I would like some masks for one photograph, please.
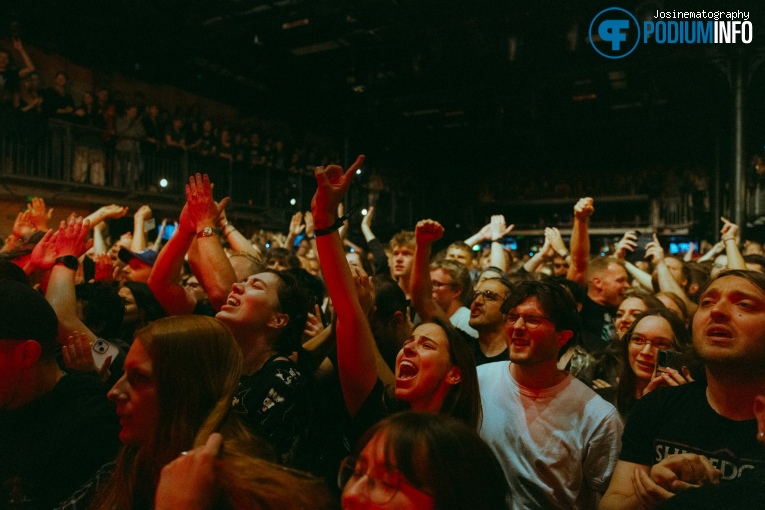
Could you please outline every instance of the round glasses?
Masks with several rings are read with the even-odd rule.
[[[549,318],[542,316],[530,314],[519,314],[514,312],[510,312],[505,314],[504,313],[505,321],[512,324],[516,324],[518,320],[522,318],[526,327],[530,329],[535,329],[539,327],[544,321],[552,322]]]
[[[504,301],[504,298],[499,294],[489,290],[474,290],[474,295],[473,300],[477,299],[479,296],[483,297],[485,301]]]
[[[646,344],[648,344],[653,348],[660,349],[664,350],[673,349],[674,344],[673,340],[664,338],[656,338],[650,339],[643,336],[639,334],[632,334],[629,340],[630,343],[640,347],[642,347]]]

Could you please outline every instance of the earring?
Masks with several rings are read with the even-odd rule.
[[[765,438],[765,432],[759,432],[758,435],[759,439],[761,439]]]

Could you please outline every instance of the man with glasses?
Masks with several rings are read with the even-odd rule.
[[[545,281],[525,281],[517,284],[501,308],[506,318],[505,324],[510,361],[485,364],[478,368],[479,385],[484,414],[480,434],[493,450],[503,467],[512,495],[507,507],[515,509],[596,509],[600,495],[604,492],[617,461],[622,427],[617,411],[592,390],[556,365],[558,352],[580,329],[576,306],[570,295],[558,284]]]
[[[509,353],[505,331],[505,322],[500,307],[509,294],[511,285],[505,278],[496,278],[482,281],[476,287],[474,291],[474,297],[470,307],[470,315],[469,324],[478,334],[478,340],[470,343],[477,365],[499,361],[509,361]]]

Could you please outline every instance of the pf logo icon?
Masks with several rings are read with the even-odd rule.
[[[635,16],[623,8],[612,7],[603,10],[594,17],[589,27],[589,39],[595,51],[604,57],[611,59],[623,58],[633,52],[640,40],[640,28]]]

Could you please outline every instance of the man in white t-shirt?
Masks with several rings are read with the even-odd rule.
[[[483,420],[480,433],[500,460],[511,489],[507,506],[514,509],[596,509],[600,497],[607,487],[619,454],[622,424],[615,408],[582,383],[556,366],[557,353],[579,330],[579,319],[574,301],[562,287],[552,282],[525,281],[516,285],[501,309],[505,314],[510,362],[497,362],[478,367],[479,384],[483,408]]]

